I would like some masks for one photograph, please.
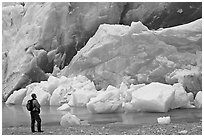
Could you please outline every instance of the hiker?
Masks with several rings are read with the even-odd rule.
[[[31,130],[32,132],[36,132],[35,129],[35,121],[37,121],[37,128],[38,132],[43,132],[41,129],[41,119],[39,113],[40,115],[40,105],[37,100],[36,98],[37,98],[36,94],[33,93],[31,96],[32,98],[31,103],[32,101],[31,106],[32,106],[31,109],[30,113],[31,115]]]

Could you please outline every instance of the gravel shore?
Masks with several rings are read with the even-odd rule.
[[[40,135],[202,135],[202,120],[198,121],[200,122],[184,122],[176,123],[176,122],[165,125],[160,125],[156,123],[154,124],[149,124],[131,125],[112,123],[114,124],[100,124],[80,125],[70,125],[69,127],[65,128],[59,125],[42,125],[42,127],[44,131],[43,133],[31,133],[30,131],[30,127],[26,126],[12,127],[6,128],[2,128],[2,134],[5,135],[33,135],[31,134]]]

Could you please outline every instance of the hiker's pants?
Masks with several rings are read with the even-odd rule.
[[[31,116],[31,131],[34,132],[35,130],[35,121],[37,121],[37,130],[40,131],[41,131],[41,119],[39,113],[40,112],[32,111],[30,112]]]

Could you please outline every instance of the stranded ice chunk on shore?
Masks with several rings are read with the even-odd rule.
[[[146,112],[166,112],[170,109],[170,105],[174,98],[174,94],[175,94],[174,88],[170,85],[163,84],[161,83],[154,82],[150,84],[142,87],[132,93],[132,101],[129,103],[124,104],[124,108],[126,112],[137,112],[141,111]]]
[[[161,117],[157,118],[157,122],[160,124],[169,124],[171,121],[170,116],[166,116],[168,117]]]
[[[65,127],[69,127],[71,125],[80,125],[80,120],[77,116],[73,115],[72,114],[68,112],[68,113],[63,116],[62,117],[60,123],[61,126]]]

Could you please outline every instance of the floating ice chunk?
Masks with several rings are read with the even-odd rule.
[[[14,93],[10,95],[6,102],[6,104],[21,105],[23,100],[26,95],[26,93],[27,89],[24,88],[17,91],[14,91]]]
[[[197,109],[198,108],[202,108],[202,91],[199,91],[196,95],[194,103]]]
[[[120,90],[112,86],[109,86],[106,91],[102,92],[101,92],[95,97],[91,98],[91,99],[87,104],[87,108],[90,112],[95,113],[110,113],[117,112],[121,111],[122,107],[122,101],[120,99]]]
[[[108,100],[115,99],[119,99],[119,89],[117,90],[107,90],[104,92],[100,92],[100,94],[99,94],[94,98],[91,99],[89,103],[89,104],[99,102],[104,102]]]
[[[61,126],[65,127],[69,127],[71,125],[80,125],[80,119],[74,115],[72,115],[72,114],[68,112],[68,113],[63,116],[62,117],[60,123]]]
[[[142,87],[132,93],[132,98],[130,110],[129,111],[129,107],[123,106],[125,107],[124,109],[128,112],[137,111],[156,112],[166,112],[170,109],[170,105],[173,100],[175,92],[174,91],[173,87],[170,85],[163,84],[161,83],[154,82],[150,84]]]
[[[170,116],[166,116],[168,117],[161,117],[157,118],[157,122],[160,124],[168,124],[172,121],[171,120]]]
[[[56,109],[62,111],[67,111],[71,109],[69,105],[66,103],[64,104],[58,108]]]
[[[87,108],[90,112],[95,113],[106,113],[121,112],[122,110],[122,102],[120,101],[104,101],[106,102],[101,102],[89,103],[87,104]]]

